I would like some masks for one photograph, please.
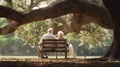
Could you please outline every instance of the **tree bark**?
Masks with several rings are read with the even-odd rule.
[[[103,0],[103,2],[105,6],[109,11],[111,15],[112,19],[114,23],[113,26],[114,24],[114,29],[113,27],[114,33],[114,42],[109,50],[105,55],[104,57],[110,57],[118,59],[120,59],[120,31],[119,26],[120,28],[120,22],[119,24],[120,20],[120,10],[119,5],[120,7],[120,1],[118,0]]]
[[[106,57],[104,58],[109,57],[110,57],[112,51],[114,46],[114,42],[112,42],[111,46],[104,56],[102,57]]]
[[[104,56],[105,57],[113,58],[116,59],[120,59],[120,41],[119,43],[120,37],[120,29],[119,31],[120,24],[116,24],[118,23],[114,24],[116,25],[114,29],[114,39],[112,44],[110,48]]]
[[[115,43],[114,44],[115,48],[113,53],[113,57],[117,59],[120,59],[120,31],[119,26],[120,28],[120,22],[119,24],[120,20],[116,26],[115,25],[114,34],[114,39]]]

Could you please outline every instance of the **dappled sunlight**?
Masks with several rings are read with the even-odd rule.
[[[95,66],[100,67],[113,67],[113,65],[119,67],[120,66],[120,62],[115,60],[109,61],[111,60],[101,59],[88,59],[74,58],[64,59],[62,58],[58,59],[50,58],[52,59],[47,59],[33,58],[23,58],[25,59],[21,58],[0,58],[0,66],[3,67],[3,66],[6,67],[27,67],[25,66],[34,67],[97,67]]]

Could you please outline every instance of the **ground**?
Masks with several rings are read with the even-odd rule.
[[[1,58],[0,61],[0,67],[120,67],[120,60],[116,60],[104,59],[93,58],[95,59],[91,58],[93,59],[84,59],[76,58],[66,59],[62,58],[58,59],[53,58],[51,59],[44,59],[30,58],[23,58],[25,59],[21,58]]]

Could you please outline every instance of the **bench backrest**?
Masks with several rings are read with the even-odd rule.
[[[66,39],[43,39],[43,43],[42,41],[43,45],[43,50],[48,51],[46,50],[50,51],[54,51],[59,52],[67,51],[68,50],[68,46],[67,41]]]

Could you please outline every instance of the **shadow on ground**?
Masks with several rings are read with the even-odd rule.
[[[35,58],[22,59],[18,58],[20,59],[15,58],[11,58],[7,59],[6,58],[2,58],[1,60],[0,58],[0,67],[120,67],[120,61],[119,60],[115,60],[101,59],[78,59],[80,58],[72,59],[33,59]]]

